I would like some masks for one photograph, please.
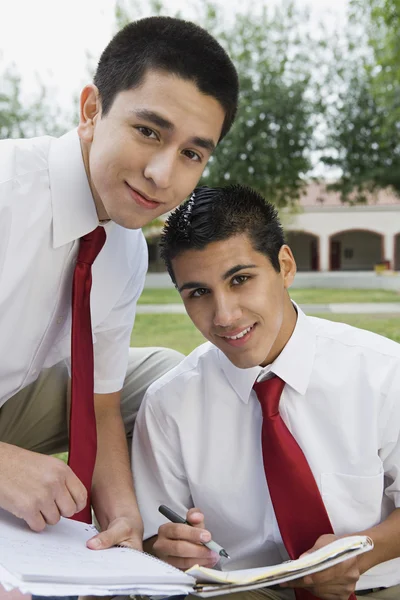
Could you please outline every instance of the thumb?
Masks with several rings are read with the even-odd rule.
[[[338,537],[333,534],[322,534],[316,541],[313,547],[308,550],[300,555],[299,558],[300,558],[309,554],[310,554],[315,551],[338,539]]]
[[[126,537],[126,531],[124,531],[123,525],[117,521],[113,521],[110,525],[107,530],[105,530],[91,538],[87,541],[86,545],[89,549],[96,550],[100,550],[110,548],[116,545],[120,545],[124,541]]]
[[[193,527],[195,527],[205,529],[205,525],[204,516],[202,512],[197,508],[192,508],[187,512],[186,519]]]

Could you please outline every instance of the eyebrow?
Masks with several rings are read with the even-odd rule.
[[[150,110],[144,109],[139,109],[137,110],[133,110],[130,112],[138,118],[138,119],[142,119],[152,123],[157,126],[163,129],[170,131],[174,131],[174,125],[169,121],[163,117],[158,113]]]
[[[224,281],[236,273],[244,269],[255,268],[258,266],[254,264],[240,264],[236,265],[227,271],[221,276]],[[187,289],[204,288],[208,288],[207,284],[200,282],[196,281],[192,281],[184,284],[177,289],[180,292]]]
[[[216,145],[212,139],[199,137],[194,137],[189,140],[193,145],[203,148],[211,153],[215,150],[216,146]]]
[[[142,119],[155,125],[169,132],[173,132],[175,128],[173,124],[158,113],[147,109],[140,109],[136,110],[132,110],[131,112],[137,119]],[[210,138],[206,138],[195,136],[189,139],[189,143],[201,148],[205,149],[211,153],[215,150],[216,146],[215,142]]]

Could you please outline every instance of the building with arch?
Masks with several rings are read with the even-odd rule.
[[[375,195],[369,197],[368,203],[351,205],[342,203],[339,193],[328,191],[323,183],[315,183],[308,185],[298,203],[297,210],[282,215],[287,241],[294,254],[299,271],[373,271],[376,265],[385,263],[387,268],[400,271],[400,198],[387,190],[382,190]],[[164,271],[165,267],[160,257],[159,238],[165,216],[164,215],[143,229],[149,246],[150,271]]]
[[[400,270],[400,198],[387,190],[381,190],[375,195],[369,197],[367,204],[342,204],[339,193],[328,191],[323,183],[311,183],[299,201],[299,211],[292,215],[285,226],[287,241],[293,251],[299,271],[364,271],[373,270],[375,265],[384,263],[388,269]]]

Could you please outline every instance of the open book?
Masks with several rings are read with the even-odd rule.
[[[321,571],[337,564],[345,560],[370,550],[374,547],[372,540],[366,536],[352,536],[337,540],[317,550],[298,559],[271,566],[241,570],[229,571],[218,571],[196,565],[185,572],[197,579],[195,594],[204,597],[271,586]]]
[[[97,532],[92,526],[62,518],[57,525],[48,527],[41,533],[32,532],[25,522],[0,509],[0,582],[7,589],[18,588],[22,591],[44,596],[49,595],[65,596],[70,595],[172,595],[193,593],[203,597],[258,587],[264,587],[321,570],[372,548],[372,542],[366,536],[355,536],[339,540],[301,559],[270,567],[226,572],[194,566],[185,573],[152,556],[127,548],[113,548],[101,551],[94,551],[86,548],[86,541]]]

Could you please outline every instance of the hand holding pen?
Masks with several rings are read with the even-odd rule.
[[[160,526],[157,538],[153,546],[153,552],[163,560],[181,569],[187,569],[196,564],[203,566],[212,567],[218,562],[225,551],[222,547],[217,545],[212,545],[213,551],[206,547],[212,541],[210,532],[205,529],[204,517],[199,509],[193,508],[188,511],[185,518],[170,512],[164,508],[160,510],[169,520],[174,519],[175,522],[166,523]]]

